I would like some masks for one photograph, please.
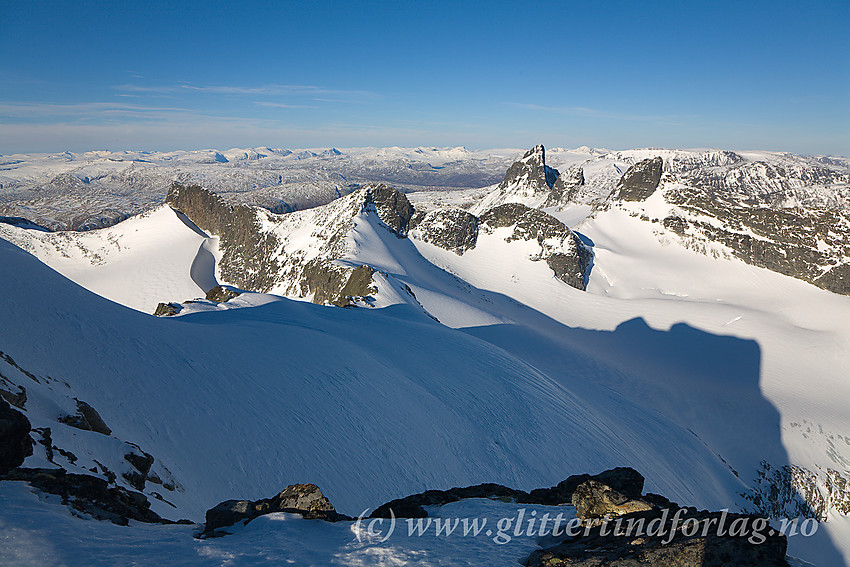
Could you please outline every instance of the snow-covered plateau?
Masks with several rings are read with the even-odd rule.
[[[263,499],[297,483],[316,483],[338,512],[354,518],[388,501],[429,490],[493,482],[522,491],[555,486],[569,476],[631,466],[646,478],[646,490],[686,506],[818,521],[816,535],[788,537],[790,564],[832,566],[850,562],[850,160],[764,152],[646,149],[619,151],[536,147],[529,150],[377,149],[297,151],[262,149],[171,153],[118,152],[0,157],[0,263],[0,403],[29,420],[29,453],[8,472],[45,469],[101,479],[107,489],[144,496],[156,516],[192,524],[112,523],[43,489],[45,479],[0,481],[0,564],[89,564],[515,565],[547,542],[531,536],[496,544],[491,537],[378,537],[354,521],[326,522],[284,512],[262,516],[221,538],[197,539],[206,511],[222,501]],[[470,499],[427,508],[433,518],[503,518],[526,512],[576,514],[569,502],[557,507],[500,500]]]

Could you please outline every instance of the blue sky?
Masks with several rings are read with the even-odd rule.
[[[598,147],[716,147],[850,155],[850,1],[692,2],[257,2],[253,3],[19,2],[4,0],[0,3],[0,153],[102,149],[184,149],[245,147],[458,146],[473,148],[588,145]]]

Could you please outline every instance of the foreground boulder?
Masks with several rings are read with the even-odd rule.
[[[534,504],[554,506],[572,503],[573,493],[580,484],[589,480],[599,481],[632,498],[640,498],[644,483],[644,477],[637,471],[631,468],[619,467],[594,475],[583,474],[571,476],[557,485],[549,488],[540,488],[527,492],[492,483],[488,483],[464,487],[457,487],[446,490],[431,490],[390,501],[380,506],[370,516],[374,518],[388,518],[392,516],[406,518],[428,517],[424,506],[439,506],[469,498],[486,498],[511,501],[524,504]]]
[[[4,399],[0,397],[0,475],[11,469],[20,466],[28,456],[33,454],[33,443],[30,437],[31,425],[26,416],[11,407]]]
[[[764,518],[720,512],[701,512],[672,505],[668,508],[630,514],[619,517],[617,521],[593,526],[575,537],[568,537],[558,545],[531,553],[525,564],[529,567],[605,567],[786,567],[787,537],[771,528]]]
[[[182,308],[182,306],[178,304],[174,303],[164,303],[160,302],[157,307],[153,314],[158,317],[165,316],[172,316],[178,314]]]
[[[240,295],[240,293],[228,288],[226,288],[220,285],[216,285],[206,293],[205,297],[207,300],[219,303],[227,302],[231,299]]]
[[[639,499],[632,499],[601,482],[593,480],[588,480],[578,486],[572,496],[572,503],[576,510],[577,517],[582,520],[612,516],[618,516],[635,512],[649,511],[653,509],[652,505]]]
[[[311,484],[297,484],[288,486],[281,492],[272,498],[255,501],[239,500],[232,500],[224,501],[206,512],[205,530],[202,535],[207,537],[224,535],[228,532],[219,531],[220,529],[243,521],[247,523],[260,516],[278,512],[298,513],[307,519],[320,519],[333,522],[338,521],[351,521],[350,517],[337,513],[331,503],[322,493],[318,486]]]
[[[639,472],[632,468],[626,467],[616,467],[616,468],[604,471],[595,475],[583,474],[570,476],[553,487],[536,489],[530,492],[528,503],[547,505],[569,504],[573,502],[573,495],[578,486],[587,481],[596,481],[605,485],[631,499],[640,498],[643,490],[645,479]]]
[[[439,506],[469,498],[486,498],[521,502],[528,498],[528,494],[524,491],[512,489],[498,484],[486,483],[462,488],[458,487],[447,490],[431,490],[391,501],[380,506],[371,514],[371,518],[388,518],[392,516],[406,518],[421,518],[429,516],[423,506]]]

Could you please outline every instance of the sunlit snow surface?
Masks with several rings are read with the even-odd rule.
[[[250,293],[219,306],[206,302],[188,305],[180,317],[160,319],[112,304],[75,286],[4,242],[2,288],[9,299],[0,316],[0,348],[29,370],[69,382],[73,394],[95,406],[119,438],[137,443],[175,475],[183,490],[167,495],[178,511],[154,501],[158,513],[200,521],[204,511],[223,499],[268,497],[292,482],[316,482],[340,511],[354,516],[389,499],[428,489],[493,481],[524,489],[553,485],[569,475],[631,465],[647,476],[647,490],[702,508],[738,507],[761,462],[847,470],[850,449],[841,442],[850,432],[848,369],[850,365],[850,299],[736,260],[688,251],[660,227],[630,216],[628,206],[584,218],[589,209],[551,210],[593,243],[594,261],[586,293],[557,281],[544,262],[530,262],[527,241],[505,242],[503,233],[482,234],[476,247],[460,256],[423,242],[393,237],[371,211],[357,217],[348,239],[346,261],[377,267],[376,309],[343,310]],[[317,524],[285,516],[258,520],[230,538],[207,542],[193,541],[189,527],[116,526],[75,520],[60,505],[37,507],[27,490],[0,485],[6,503],[0,521],[15,526],[12,549],[29,553],[52,532],[63,534],[52,547],[72,564],[97,562],[138,546],[155,561],[163,548],[188,562],[262,561],[263,555],[297,564],[498,564],[512,564],[537,544],[524,540],[501,547],[476,539],[474,553],[455,541],[354,547],[350,525]],[[200,258],[216,257],[215,242],[192,230],[168,208],[110,227],[57,245],[6,226],[1,236],[23,245],[61,273],[102,296],[150,314],[158,301],[182,301],[203,295],[202,287],[215,280],[215,268]],[[790,552],[822,565],[834,564],[831,545],[850,557],[848,518],[835,515],[822,525],[817,538],[792,538]],[[416,206],[466,205],[481,192],[412,194]],[[103,546],[73,544],[78,524]],[[55,416],[33,410],[28,415],[35,427],[48,425]],[[51,399],[51,390],[32,386],[33,399]],[[619,177],[610,162],[597,176]],[[86,250],[96,252],[103,262],[92,262]],[[664,207],[651,199],[643,207]]]

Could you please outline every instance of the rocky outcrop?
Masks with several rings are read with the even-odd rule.
[[[559,175],[553,184],[549,195],[543,205],[544,208],[562,205],[569,203],[575,200],[577,191],[585,184],[584,172],[580,166],[573,166]]]
[[[57,420],[67,425],[80,429],[100,433],[107,436],[112,434],[111,430],[105,423],[97,411],[87,403],[83,401],[75,399],[77,407],[77,413],[74,415],[62,416]]]
[[[276,282],[281,267],[276,255],[281,243],[273,233],[262,229],[258,209],[244,205],[230,205],[214,193],[196,185],[183,185],[174,183],[168,193],[165,202],[177,211],[181,212],[203,231],[219,237],[219,249],[223,255],[217,266],[223,279],[241,289],[262,292],[268,292]]]
[[[373,277],[375,270],[367,265],[360,265],[353,269],[350,273],[347,281],[340,291],[337,297],[332,303],[338,306],[345,307],[350,305],[359,300],[368,300],[377,290],[373,284]]]
[[[520,502],[528,499],[528,494],[522,491],[509,488],[498,484],[486,483],[462,488],[458,487],[447,490],[431,490],[421,493],[390,501],[376,508],[371,514],[371,518],[388,518],[392,516],[407,518],[414,518],[427,517],[428,515],[423,506],[439,506],[469,498],[486,498],[502,500],[512,500]]]
[[[786,567],[787,537],[773,530],[763,518],[717,512],[700,512],[695,509],[680,509],[674,505],[663,510],[654,510],[621,516],[615,524],[607,523],[589,527],[579,535],[567,538],[558,545],[532,553],[525,563],[529,567],[758,567]],[[676,510],[682,510],[675,520]],[[723,523],[726,530],[718,528]],[[732,528],[736,526],[733,536]]]
[[[134,469],[122,474],[123,478],[129,482],[132,486],[138,490],[144,490],[146,481],[149,479],[149,475],[151,468],[155,461],[153,456],[143,451],[139,450],[138,452],[132,452],[125,454],[124,458]]]
[[[370,517],[406,517],[410,518],[427,517],[427,513],[422,506],[440,506],[468,498],[487,498],[501,500],[510,500],[519,503],[557,506],[572,503],[573,493],[580,484],[589,481],[603,482],[631,498],[639,498],[644,484],[644,477],[634,469],[619,467],[594,475],[583,474],[571,476],[557,485],[549,488],[540,488],[527,492],[491,483],[480,484],[461,488],[457,487],[446,490],[431,490],[391,501],[379,506]]]
[[[1,480],[24,481],[41,491],[60,496],[63,504],[68,505],[76,511],[89,515],[99,520],[106,520],[116,524],[126,526],[132,520],[148,523],[176,523],[162,518],[150,509],[150,504],[145,495],[116,486],[111,486],[109,481],[89,475],[67,473],[64,469],[22,469],[18,468],[8,472]]]
[[[33,442],[30,437],[31,425],[25,415],[13,408],[4,400],[0,398],[0,474],[4,473],[10,469],[20,466],[28,456],[33,454]]]
[[[491,233],[496,229],[506,227],[513,227],[513,232],[505,240],[509,242],[515,240],[536,240],[540,246],[540,251],[532,260],[545,260],[558,279],[577,289],[585,290],[587,273],[592,261],[592,253],[584,245],[576,234],[560,221],[542,211],[517,203],[508,203],[490,209],[480,217],[480,228]]]
[[[533,208],[562,207],[571,202],[579,189],[585,182],[583,170],[580,166],[572,166],[566,172],[562,173],[546,164],[544,146],[537,145],[525,154],[508,169],[503,180],[473,211],[479,213],[495,206],[507,203],[521,203]]]
[[[312,294],[312,303],[327,304],[343,307],[351,305],[355,300],[369,298],[376,290],[372,279],[374,269],[366,265],[362,265],[355,268],[338,264],[328,260],[318,258],[308,262],[301,270],[301,279],[299,283],[300,292],[301,296],[308,296]]]
[[[652,494],[641,495],[643,477],[631,469],[616,469],[580,483],[575,489],[572,500],[580,527],[563,535],[553,533],[548,539],[550,544],[560,539],[556,545],[532,553],[525,563],[528,567],[600,567],[604,565],[627,567],[665,567],[669,566],[688,567],[720,566],[785,567],[786,537],[773,529],[765,518],[735,513],[699,511],[694,508],[683,508],[661,496]],[[622,489],[622,493],[599,479],[603,477]]]
[[[165,316],[172,316],[178,314],[182,309],[182,305],[175,303],[172,302],[168,303],[159,303],[153,314],[158,317]]]
[[[218,285],[209,290],[206,294],[205,299],[218,303],[226,302],[235,297],[239,296],[240,293],[229,288]]]
[[[742,495],[752,502],[752,508],[755,512],[769,517],[808,518],[826,521],[830,511],[846,515],[850,514],[850,479],[839,471],[832,468],[828,468],[815,471],[796,465],[771,466],[768,462],[763,461],[750,491]]]
[[[260,516],[278,512],[298,513],[307,519],[320,519],[333,522],[353,519],[338,513],[330,502],[315,484],[297,484],[289,486],[272,498],[255,501],[239,500],[232,500],[224,501],[206,512],[205,530],[202,535],[206,537],[224,535],[228,533],[220,529],[242,522],[247,523]]]
[[[22,386],[8,383],[8,387],[5,383],[4,387],[0,388],[0,399],[3,399],[11,405],[19,409],[25,409],[25,405],[27,400],[27,390]],[[5,382],[1,377],[0,382]]]
[[[845,237],[850,227],[850,215],[838,209],[817,207],[809,208],[782,208],[763,206],[746,206],[737,204],[692,187],[678,187],[664,193],[669,203],[679,206],[689,218],[676,217],[675,221],[664,219],[666,227],[671,223],[670,229],[695,241],[717,242],[729,248],[734,256],[750,264],[803,280],[827,290],[846,295],[850,294],[850,264],[845,259],[850,256],[850,241]],[[705,222],[704,217],[713,217],[721,222]]]
[[[612,516],[618,516],[635,512],[647,511],[653,509],[652,505],[637,498],[631,498],[613,489],[605,483],[593,480],[588,480],[576,487],[572,497],[572,503],[576,510],[577,517],[582,520]]]
[[[513,163],[507,171],[503,180],[497,188],[502,191],[519,190],[523,196],[532,196],[539,193],[548,193],[558,177],[558,171],[546,165],[545,160],[545,149],[543,145],[537,145],[524,154],[521,159]]]
[[[616,198],[625,201],[643,201],[653,194],[659,185],[661,178],[663,166],[663,159],[659,156],[641,161],[632,166],[624,173],[619,182],[616,191]]]
[[[414,208],[405,195],[395,188],[380,184],[366,185],[366,204],[373,204],[380,219],[398,236],[406,236],[409,223],[414,212]]]
[[[411,236],[439,247],[461,255],[466,251],[475,247],[478,235],[479,226],[479,219],[470,213],[459,208],[447,208],[423,213],[417,213],[411,222],[411,226],[415,231]]]
[[[550,488],[533,489],[529,494],[529,503],[546,504],[553,504],[572,503],[573,494],[578,486],[588,481],[595,481],[603,484],[631,499],[640,498],[645,480],[641,474],[634,469],[626,467],[619,467],[607,470],[595,475],[583,474],[570,476],[565,480]]]

